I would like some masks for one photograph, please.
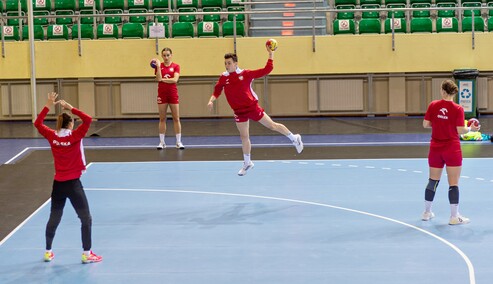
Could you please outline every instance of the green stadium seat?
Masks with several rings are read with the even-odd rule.
[[[32,0],[33,11],[51,11],[51,0],[46,0],[42,1]],[[24,5],[27,5],[27,3],[25,0],[24,2],[20,4],[26,3]],[[26,6],[25,11],[27,11],[27,6]],[[26,0],[28,1],[30,0]]]
[[[412,13],[413,18],[417,18],[430,17],[430,14],[431,16],[430,10],[414,10]],[[412,8],[430,8],[431,6],[431,4],[423,3],[419,4],[414,4],[413,3]]]
[[[227,10],[229,12],[242,12],[238,14],[236,14],[236,21],[239,21],[244,22],[245,20],[245,14],[243,14],[244,10],[244,8],[242,7],[228,7]],[[233,14],[229,14],[228,17],[228,21],[233,21],[235,15]]]
[[[188,8],[198,9],[198,0],[176,0],[177,9]]]
[[[462,31],[464,32],[468,32],[472,31],[472,25],[473,17],[464,17],[462,20]],[[485,27],[484,21],[482,17],[474,17],[474,28],[475,32],[484,32],[484,25]]]
[[[147,13],[148,11],[145,9],[138,9],[132,8],[134,9],[129,9],[129,22],[134,23],[146,23],[147,21],[147,17],[139,14],[143,13]]]
[[[58,25],[69,25],[73,24],[73,19],[74,11],[64,10],[58,10],[60,11],[55,11],[55,15],[62,16],[60,15],[67,16],[67,17],[60,18],[56,18],[54,22]]]
[[[176,22],[172,24],[172,36],[173,38],[180,37],[194,37],[194,27],[192,23],[188,22]]]
[[[34,25],[33,28],[34,40],[44,40],[45,38],[45,34],[44,29],[43,27],[38,25]],[[23,40],[27,40],[29,35],[28,28],[27,24],[26,26],[23,26],[22,32],[22,36]]]
[[[122,27],[122,38],[140,38],[140,39],[144,38],[144,26],[140,23],[124,23]]]
[[[405,11],[394,11],[394,18],[405,18]],[[404,4],[389,4],[385,7],[390,8],[404,8],[407,6]],[[392,13],[390,10],[387,14],[387,18],[391,19],[392,17]]]
[[[465,8],[469,8],[468,10],[464,10],[463,15],[465,17],[471,17],[473,13],[475,17],[477,17],[481,15],[481,2],[474,2],[472,3],[464,3],[461,5]],[[477,9],[474,9],[475,8]]]
[[[20,21],[20,19],[18,18],[10,18],[12,19],[7,19],[7,26],[18,26]],[[19,16],[19,12],[15,11],[9,11],[5,14],[8,16],[13,16],[11,17]],[[25,26],[27,24],[27,20],[25,17],[22,22]],[[22,12],[21,10],[21,16],[25,16],[25,12]]]
[[[431,7],[432,1],[433,0],[410,0],[410,5],[413,6],[415,4],[429,4]]]
[[[150,0],[128,0],[128,9],[143,9],[147,10],[150,8],[149,1]]]
[[[6,0],[5,3],[5,10],[6,12],[13,11],[18,11],[19,9],[19,1],[17,0]],[[26,0],[22,0],[21,3],[21,10],[25,12],[28,10],[24,10],[26,6],[27,8]],[[2,4],[3,6],[3,3]]]
[[[80,25],[81,35],[81,39],[94,39],[94,36],[93,25],[89,24],[82,24]],[[74,39],[78,39],[79,35],[78,33],[79,27],[78,25],[73,25],[72,28],[72,38]]]
[[[354,19],[354,12],[350,11],[345,11],[341,12],[337,12],[337,19]],[[356,7],[352,5],[340,5],[339,7],[338,5],[336,9],[344,10],[353,9]]]
[[[415,18],[411,19],[411,33],[431,33],[432,31],[432,22],[431,18],[427,17],[417,17],[419,18]]]
[[[199,22],[197,28],[198,26],[197,33],[198,37],[219,37],[219,26],[218,22]]]
[[[80,18],[81,24],[92,24],[94,23],[94,19],[95,17],[91,16],[87,16],[89,17],[82,17]],[[79,13],[82,15],[92,15],[94,13],[93,10],[81,10]],[[98,18],[96,16],[96,23],[97,21],[98,23]],[[96,9],[96,14],[98,14],[98,12]]]
[[[240,0],[226,0],[225,5],[226,3],[226,7],[238,6],[242,6],[242,7],[245,5],[239,4],[246,1]]]
[[[182,8],[177,11],[181,14],[178,17],[178,21],[181,22],[189,22],[193,23],[197,22],[197,19],[195,14],[191,14],[191,13],[195,13],[197,10],[194,8]]]
[[[458,32],[458,19],[454,17],[438,17],[436,21],[436,27],[437,33],[448,32]]]
[[[201,3],[201,7],[204,8],[222,8],[223,4],[223,1],[221,0],[202,0]]]
[[[60,11],[64,10],[71,11],[75,11],[76,9],[76,1],[74,0],[55,0],[54,5],[55,12],[56,11]]]
[[[117,39],[119,36],[119,32],[118,25],[114,24],[99,24],[97,28],[97,35],[98,39]]]
[[[125,1],[123,0],[103,0],[103,10],[114,9],[118,9],[123,10],[125,7]],[[94,0],[97,1],[99,0]]]
[[[381,33],[381,24],[379,19],[371,18],[364,18],[359,21],[359,32],[360,34],[377,33],[377,34]]]
[[[487,23],[487,28],[489,32],[493,31],[493,17],[489,17]]]
[[[123,22],[122,17],[123,16],[108,16],[104,17],[104,22],[108,24],[120,24]],[[107,10],[104,10],[104,14],[123,14],[123,10],[117,9],[111,9]]]
[[[333,23],[334,35],[343,34],[355,34],[355,23],[354,19],[335,19]]]
[[[394,32],[397,33],[406,33],[406,20],[404,17],[400,18],[398,18],[394,17],[394,23],[393,21],[394,28]],[[391,18],[387,18],[384,23],[385,28],[385,33],[392,33],[392,28],[391,24],[392,20]]]
[[[392,4],[400,4],[407,5],[407,1],[405,0],[384,0],[384,3],[386,6]]]
[[[381,2],[380,0],[360,0],[360,6],[369,5],[376,5],[380,6]]]
[[[167,23],[157,23],[157,25],[164,26],[164,37],[169,38],[169,28]],[[151,36],[151,27],[156,25],[156,23],[149,23],[147,31],[148,38],[157,38],[153,36]]]
[[[221,20],[221,15],[219,14],[207,14],[203,15],[203,21],[206,22],[220,22]],[[220,12],[223,10],[219,7],[206,7],[202,10],[204,13],[209,12]]]
[[[379,12],[380,11],[363,11],[362,14],[362,18],[378,18],[380,17]],[[376,9],[380,8],[379,5],[365,5],[360,7],[363,9]]]
[[[3,26],[3,29],[0,31],[2,36],[4,37],[4,40],[9,41],[18,41],[19,39],[19,34],[18,27],[16,26]]]
[[[33,21],[34,25],[38,25],[47,26],[49,23],[48,17],[44,17],[40,18],[34,18]],[[49,16],[50,14],[50,12],[48,11],[33,11],[33,16]]]
[[[447,18],[451,17],[455,17],[455,10],[453,9],[449,10],[438,10],[437,15],[438,17]],[[438,2],[437,7],[443,8],[447,7],[454,8],[457,6],[455,3],[439,3]]]
[[[234,35],[234,25],[232,21],[225,21],[223,24],[222,30],[223,34],[223,37],[233,37]],[[244,23],[242,22],[237,21],[236,24],[236,36],[238,37],[242,37],[246,36],[246,32],[245,30]]]
[[[161,23],[169,23],[170,17],[166,14],[160,14],[156,16],[155,16],[154,20],[156,20]],[[169,10],[166,8],[156,8],[152,11],[155,13],[169,13]]]
[[[435,0],[435,3],[436,5],[441,4],[450,3],[457,4],[458,2],[458,0]],[[464,2],[468,2],[466,1],[461,1]]]
[[[92,10],[94,6],[95,3],[96,5],[96,10],[100,10],[100,1],[98,0],[79,0],[79,6],[78,4],[79,10],[87,10],[91,9]],[[64,0],[60,0],[62,1]]]
[[[350,5],[355,6],[357,5],[357,1],[355,0],[335,0],[335,6],[337,7],[341,5]]]
[[[172,7],[169,7],[169,3],[168,0],[152,0],[152,5],[153,9],[160,8],[173,9],[177,8],[175,6],[175,2],[172,0],[171,3]]]
[[[69,34],[68,27],[65,25],[49,25],[47,28],[47,39],[50,40],[58,40],[62,39],[67,40],[69,39]]]

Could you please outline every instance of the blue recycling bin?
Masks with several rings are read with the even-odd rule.
[[[480,72],[476,69],[457,69],[453,71],[453,75],[458,87],[458,94],[456,99],[458,104],[464,108],[465,118],[468,119],[478,117],[479,114],[477,108],[477,97],[476,80]]]

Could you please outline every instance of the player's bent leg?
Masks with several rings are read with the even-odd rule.
[[[276,131],[288,137],[292,142],[296,149],[298,153],[302,153],[304,146],[300,134],[292,134],[290,130],[284,125],[279,123],[274,122],[268,115],[264,113],[264,115],[259,121],[261,124],[270,129],[274,131]]]

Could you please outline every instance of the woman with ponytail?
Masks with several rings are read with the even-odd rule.
[[[54,254],[52,251],[52,245],[56,230],[61,220],[64,208],[67,198],[69,199],[81,221],[81,231],[83,247],[82,263],[90,263],[102,261],[102,257],[91,252],[91,234],[92,220],[87,199],[81,183],[80,178],[85,169],[85,158],[83,149],[82,140],[88,132],[92,119],[90,116],[79,110],[63,100],[56,101],[58,94],[54,92],[48,93],[48,99],[45,106],[38,116],[34,124],[41,135],[47,139],[50,144],[54,160],[55,172],[51,198],[51,207],[50,216],[46,228],[46,251],[43,259],[48,262],[54,259]],[[58,115],[57,120],[56,131],[50,128],[44,124],[44,120],[51,107],[59,103],[63,108],[80,117],[83,123],[74,130],[74,120],[71,115],[64,113]]]

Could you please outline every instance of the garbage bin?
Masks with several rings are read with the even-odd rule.
[[[480,72],[476,69],[457,69],[453,71],[453,75],[458,87],[457,103],[461,105],[464,109],[466,119],[477,117],[479,114],[477,108],[477,100],[476,79]]]

